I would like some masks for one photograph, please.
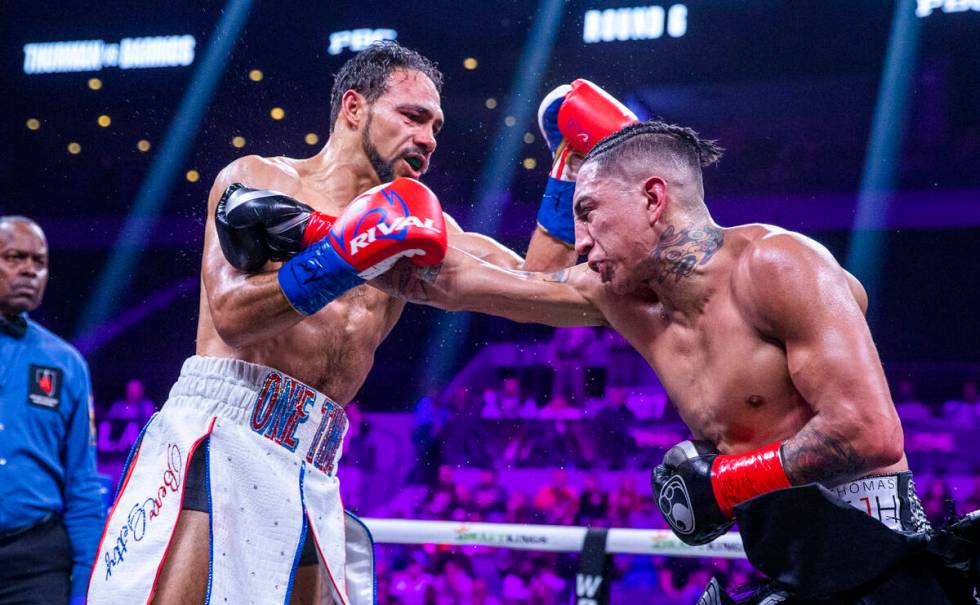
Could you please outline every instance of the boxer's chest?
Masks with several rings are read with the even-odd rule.
[[[662,314],[658,305],[651,306],[642,328],[633,328],[627,336],[655,371],[682,418],[696,436],[714,441],[723,450],[740,450],[763,445],[795,433],[811,417],[811,412],[793,385],[790,378],[784,349],[777,343],[765,339],[742,317],[730,300],[713,300],[694,324],[686,325],[670,321]]]

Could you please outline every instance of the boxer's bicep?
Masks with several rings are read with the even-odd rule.
[[[454,235],[450,230],[448,239],[449,244],[483,261],[496,266],[511,269],[516,269],[521,267],[524,261],[518,254],[490,237],[474,232],[460,232]]]
[[[244,273],[233,267],[224,256],[216,231],[214,215],[218,202],[226,188],[233,183],[249,180],[249,169],[264,169],[264,160],[247,157],[237,160],[224,169],[215,180],[209,195],[202,262],[202,280],[212,320],[217,332],[227,344],[234,346],[244,346],[295,323],[301,318],[291,307],[282,294],[274,270],[251,274]],[[259,177],[250,180],[266,180]]]
[[[859,303],[854,296],[845,274],[830,255],[803,242],[786,236],[783,240],[755,246],[748,261],[749,294],[743,298],[757,327],[762,334],[781,343],[785,351],[789,376],[795,388],[812,410],[814,416],[799,432],[784,442],[782,452],[787,475],[795,485],[817,481],[830,484],[859,476],[871,470],[896,462],[901,455],[902,441],[901,428],[891,400],[879,357]]]
[[[479,233],[464,231],[455,219],[448,214],[443,212],[447,231],[447,237],[449,245],[461,250],[472,256],[497,266],[514,269],[520,268],[524,261],[517,253],[488,236]]]

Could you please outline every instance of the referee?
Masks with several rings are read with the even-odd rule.
[[[86,362],[72,346],[25,316],[40,305],[48,278],[47,243],[42,229],[33,221],[23,216],[0,217],[0,605],[17,605],[84,603],[88,579],[104,521],[90,427],[90,379]]]

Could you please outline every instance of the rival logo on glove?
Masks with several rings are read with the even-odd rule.
[[[665,519],[676,533],[686,535],[693,533],[695,529],[695,521],[693,509],[686,485],[681,476],[675,475],[664,484],[658,495],[658,505]]]
[[[431,218],[427,218],[423,221],[417,217],[409,215],[397,218],[390,226],[383,221],[351,239],[349,243],[351,256],[357,255],[358,250],[366,247],[378,239],[377,232],[380,231],[382,238],[391,236],[397,232],[400,236],[409,227],[413,226],[420,229],[426,229],[438,233],[439,229],[435,227],[434,222]]]

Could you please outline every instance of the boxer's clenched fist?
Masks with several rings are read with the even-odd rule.
[[[704,441],[686,441],[674,446],[666,452],[662,463],[655,468],[652,475],[653,491],[660,511],[677,536],[688,545],[700,545],[712,541],[727,531],[734,522],[720,510],[712,488],[711,475],[712,463],[719,453],[712,444]]]
[[[617,132],[623,128],[638,121],[637,116],[623,104],[594,83],[584,79],[577,79],[570,84],[570,89],[557,111],[557,125],[568,145],[574,152],[585,155],[603,138]]]
[[[252,272],[258,270],[268,261],[286,261],[325,235],[336,218],[316,211],[302,202],[276,191],[253,189],[235,182],[225,190],[216,208],[216,227],[222,250],[228,262],[241,271]]]
[[[561,85],[550,92],[539,105],[538,114],[539,128],[554,157],[551,176],[556,179],[574,181],[574,154],[584,156],[603,138],[639,120],[633,112],[597,85],[585,79],[577,79],[570,85]]]
[[[652,477],[653,490],[662,514],[679,538],[687,544],[696,545],[708,543],[727,531],[733,522],[735,505],[767,492],[791,486],[782,465],[779,442],[750,452],[732,455],[720,455],[711,443],[703,441],[685,441],[668,450],[661,464],[654,469]]]
[[[410,178],[400,178],[374,188],[355,198],[334,223],[326,237],[291,259],[280,268],[278,275],[280,288],[295,309],[306,316],[314,313],[344,292],[386,271],[400,258],[409,257],[414,264],[428,266],[439,264],[445,256],[447,244],[446,230],[441,206],[435,194],[424,185]]]

